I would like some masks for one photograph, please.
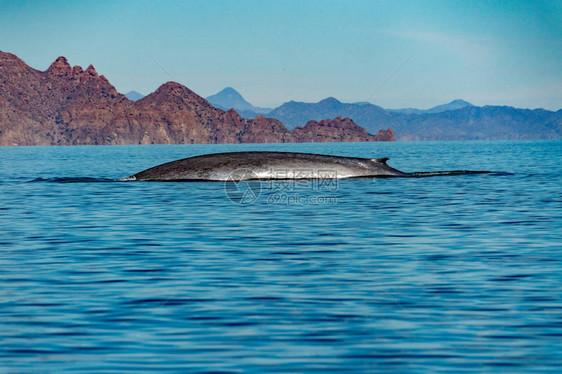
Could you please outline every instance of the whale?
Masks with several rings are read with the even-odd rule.
[[[250,152],[238,152],[218,153],[195,156],[165,163],[142,171],[121,180],[124,181],[228,181],[259,180],[332,179],[388,177],[425,176],[473,173],[487,173],[480,171],[459,171],[406,173],[387,165],[388,158],[370,158],[348,157],[321,154],[265,151],[252,151]]]
[[[252,152],[234,152],[209,154],[186,158],[162,164],[129,176],[124,180],[155,181],[173,181],[196,180],[218,181],[264,179],[335,179],[359,177],[392,176],[407,175],[402,172],[387,165],[388,158],[364,158],[305,153],[254,151]]]

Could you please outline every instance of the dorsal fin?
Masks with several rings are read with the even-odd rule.
[[[385,164],[386,164],[386,163],[389,159],[388,157],[384,157],[384,158],[371,159],[374,161],[379,162]]]

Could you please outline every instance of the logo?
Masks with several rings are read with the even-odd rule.
[[[248,169],[237,169],[230,173],[230,174],[224,185],[225,192],[228,198],[234,203],[242,205],[247,205],[252,203],[257,200],[261,192],[262,186],[256,173]]]
[[[302,205],[306,204],[315,205],[337,204],[338,198],[334,193],[339,189],[339,181],[335,170],[272,169],[265,174],[272,177],[268,179],[260,179],[257,173],[249,169],[242,168],[231,172],[224,184],[225,193],[231,202],[240,205],[248,205],[257,201],[262,194],[267,204],[282,205]]]

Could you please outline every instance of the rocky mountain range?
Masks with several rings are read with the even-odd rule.
[[[302,127],[290,131],[278,120],[260,116],[254,119],[244,119],[233,109],[226,111],[216,108],[203,98],[179,83],[168,82],[159,87],[156,91],[136,101],[130,100],[115,89],[103,75],[99,75],[91,64],[85,71],[79,66],[72,67],[64,57],[57,58],[46,71],[40,71],[32,68],[13,54],[0,52],[0,145],[60,145],[107,144],[232,143],[309,142],[340,141],[375,141],[394,140],[394,133],[390,129],[371,135],[348,118],[303,123]]]
[[[318,121],[327,118],[333,118],[339,116],[351,118],[354,122],[370,132],[389,127],[395,130],[397,140],[490,140],[513,139],[562,139],[562,109],[555,112],[542,109],[522,109],[505,106],[475,106],[470,103],[460,99],[425,110],[412,108],[398,109],[386,109],[368,102],[350,103],[343,103],[331,97],[315,103],[308,103],[291,101],[285,103],[266,114],[269,117],[278,119],[290,129],[306,124],[310,120]],[[242,112],[246,118],[254,118],[258,113]]]

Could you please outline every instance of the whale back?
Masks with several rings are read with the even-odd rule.
[[[313,178],[328,179],[377,176],[400,175],[405,174],[386,165],[387,158],[374,159],[303,153],[281,152],[231,152],[203,155],[182,159],[162,164],[133,175],[127,179],[137,180],[228,180],[235,176],[240,179],[309,179]]]

